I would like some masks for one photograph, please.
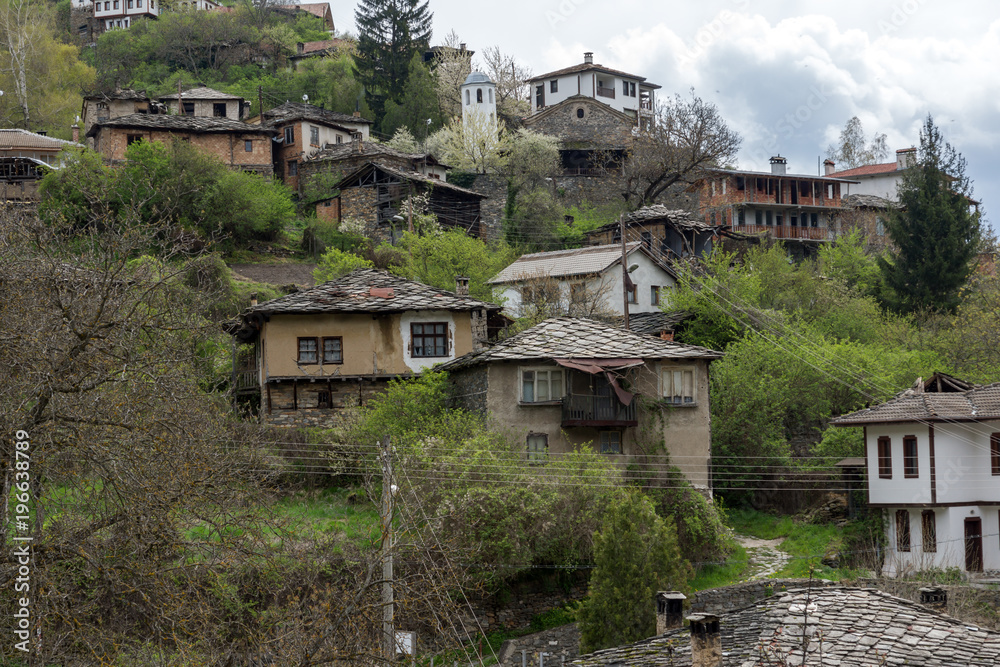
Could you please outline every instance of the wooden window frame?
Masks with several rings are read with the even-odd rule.
[[[319,362],[319,338],[315,336],[310,337],[297,337],[297,364],[302,365],[317,365]],[[313,361],[304,360],[303,355],[304,351],[307,354],[311,352],[313,356]],[[312,350],[304,349],[302,344],[312,341]]]
[[[555,79],[550,81],[550,93],[557,93],[558,91],[558,79]]]
[[[990,445],[991,467],[991,476],[1000,476],[1000,432],[996,432],[990,434]]]
[[[343,364],[343,336],[328,336],[322,338],[321,344],[322,362],[325,365],[338,365]],[[339,350],[337,350],[337,356],[340,357],[333,360],[328,358],[327,342],[331,343],[336,342],[339,344]]]
[[[449,326],[448,322],[436,321],[434,322],[412,322],[410,325],[410,356],[413,358],[445,358],[450,356],[450,350],[451,344]],[[436,339],[443,335],[444,339],[444,349],[442,354],[437,353],[437,345],[432,346],[435,348],[434,353],[428,355],[425,351],[427,346],[422,342],[427,338]],[[443,327],[443,334],[435,331],[429,334],[423,332],[423,327]],[[418,338],[421,342],[420,348],[421,354],[417,353],[418,347],[417,342]],[[421,327],[421,332],[415,332],[415,327]]]
[[[253,151],[253,141],[251,140],[245,140],[244,145],[245,143],[244,148],[245,152],[252,153]]]
[[[663,401],[672,406],[679,407],[693,407],[698,405],[698,372],[696,366],[663,366],[660,370],[660,394]],[[691,373],[691,391],[689,396],[683,392],[683,386],[680,393],[674,393],[674,373],[682,373],[681,381],[683,385],[683,373]]]
[[[297,176],[298,172],[298,160],[291,160],[287,162],[287,176]]]
[[[661,297],[660,292],[660,286],[654,285],[650,285],[650,297],[651,305],[655,306],[659,306]]]
[[[286,145],[290,144],[294,144],[295,140],[294,126],[286,126],[284,129],[284,142]]]
[[[913,435],[908,435],[903,437],[903,456],[904,478],[919,478],[919,453],[917,441],[917,437]]]
[[[550,367],[526,367],[520,369],[518,389],[519,394],[518,398],[521,405],[551,405],[560,403],[567,392],[567,374],[562,368]],[[543,400],[538,400],[537,379],[541,373],[546,374],[549,389],[547,398]],[[553,397],[552,386],[552,380],[553,374],[558,374],[561,389],[557,397]],[[532,388],[531,400],[526,400],[524,388],[526,382],[531,382]]]
[[[891,440],[888,436],[880,436],[877,440],[877,459],[878,475],[880,479],[892,479],[892,463]]]
[[[320,128],[317,126],[310,126],[310,146],[320,146]]]
[[[548,434],[544,433],[529,432],[526,437],[526,450],[527,460],[530,464],[537,465],[541,465],[548,462]],[[536,447],[532,448],[533,439]],[[541,448],[538,447],[540,439]]]
[[[627,296],[627,302],[630,304],[638,304],[638,286],[634,284],[631,288],[626,288]]]
[[[932,510],[922,510],[921,516],[922,551],[925,553],[937,553],[936,525],[936,513]]]
[[[604,430],[599,433],[600,454],[616,454],[620,455],[623,453],[622,440],[622,432],[617,430]],[[612,443],[611,435],[615,436],[616,443]],[[612,444],[617,444],[617,448],[612,450]]]
[[[911,548],[911,543],[910,520],[909,511],[904,509],[898,509],[895,515],[896,539],[896,547],[898,552],[910,552]]]
[[[129,146],[135,143],[142,141],[144,137],[142,134],[126,134],[126,146]]]
[[[195,113],[195,102],[186,102],[180,101],[181,109],[181,115],[190,116],[194,117]]]

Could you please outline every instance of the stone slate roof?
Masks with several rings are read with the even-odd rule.
[[[616,264],[620,264],[622,256],[622,247],[619,243],[614,245],[592,246],[582,248],[534,253],[523,255],[491,279],[487,284],[500,284],[517,282],[527,279],[539,277],[548,277],[561,278],[597,274],[601,273]],[[638,250],[649,255],[639,242],[627,243],[627,256]]]
[[[197,87],[189,90],[181,91],[182,98],[189,101],[194,100],[243,100],[241,96],[226,93],[206,87]],[[174,100],[178,98],[178,94],[174,93],[159,97],[158,100]]]
[[[245,123],[241,121],[218,117],[200,117],[181,115],[131,114],[116,118],[100,121],[94,124],[87,133],[88,137],[95,136],[101,127],[139,128],[143,129],[198,133],[230,133],[274,135],[278,132],[270,128]]]
[[[833,419],[830,423],[839,426],[856,426],[870,424],[917,421],[924,422],[976,421],[1000,418],[1000,382],[983,386],[976,386],[964,391],[949,391],[945,392],[925,391],[921,385],[902,392],[887,402]]]
[[[492,362],[531,360],[544,360],[556,358],[581,359],[640,358],[645,359],[719,359],[723,353],[706,348],[665,341],[650,336],[623,330],[611,325],[584,318],[559,317],[548,319],[497,344],[486,350],[465,355],[442,366],[446,371]]]
[[[663,331],[673,331],[681,322],[693,316],[689,313],[684,311],[676,311],[667,313],[660,311],[629,314],[629,330],[636,333],[658,336]],[[606,320],[600,319],[620,328],[624,328],[624,315],[616,315]]]
[[[100,92],[85,95],[83,100],[117,100],[148,101],[148,97],[144,91],[139,91],[132,89],[127,88],[123,89],[115,89],[114,91]]]
[[[373,124],[374,121],[347,114],[326,110],[312,104],[297,102],[287,102],[266,111],[263,115],[266,120],[270,122],[278,123],[301,119],[312,120],[319,122],[338,125],[342,123]],[[341,144],[341,146],[350,146],[350,144]]]
[[[632,79],[643,83],[643,85],[658,90],[661,86],[646,81],[647,78],[606,67],[600,64],[583,63],[577,65],[539,75],[527,80],[533,82],[545,79],[549,79],[571,74],[593,71],[605,73],[628,79]]]
[[[467,311],[480,309],[499,310],[499,306],[395,276],[373,269],[358,269],[342,277],[296,293],[261,303],[248,309],[241,314],[243,318],[256,313],[265,315],[284,314],[356,313],[388,313],[421,310]]]
[[[860,194],[845,195],[841,199],[843,206],[850,208],[875,208],[879,209],[900,208],[899,204],[888,199],[874,195]]]
[[[334,186],[336,190],[351,187],[351,182],[359,178],[370,170],[376,169],[401,179],[427,184],[435,188],[441,188],[476,198],[481,200],[489,197],[480,193],[450,184],[443,180],[429,177],[414,171],[405,171],[375,163],[369,163],[349,174]]]
[[[670,209],[660,204],[654,204],[634,211],[626,215],[624,219],[626,226],[641,226],[643,223],[664,220],[680,231],[690,231],[714,233],[719,230],[719,226],[713,226],[697,218],[691,212],[681,209]],[[604,233],[619,226],[619,222],[611,222],[587,232],[588,236]]]
[[[82,145],[74,142],[38,134],[22,129],[0,129],[0,151],[8,151],[22,149],[34,149],[60,151],[65,148],[74,147],[82,147]]]
[[[431,153],[419,153],[413,154],[402,152],[370,140],[362,142],[362,150],[358,151],[356,144],[350,142],[346,143],[329,145],[307,157],[305,161],[311,162],[318,161],[338,161],[361,155],[374,157],[381,155],[385,155],[406,160],[421,161],[425,160],[430,164],[440,164]]]
[[[830,587],[792,590],[764,600],[747,608],[720,615],[723,667],[757,667],[762,664],[805,665],[810,667],[896,665],[951,667],[993,667],[1000,664],[1000,634],[975,627],[912,602],[872,589]],[[688,667],[692,666],[690,633],[687,628],[635,643],[582,656],[569,664],[587,667],[627,666],[632,667]],[[806,659],[802,662],[803,633],[809,638]]]

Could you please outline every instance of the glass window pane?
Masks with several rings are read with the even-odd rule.
[[[551,396],[553,400],[561,398],[564,394],[563,387],[563,375],[562,371],[551,371]]]
[[[545,401],[549,400],[549,384],[548,373],[544,372],[539,372],[536,380],[537,400],[540,401]]]
[[[523,373],[522,394],[522,400],[525,402],[534,402],[534,373],[529,371]]]
[[[682,392],[685,398],[685,402],[692,403],[694,399],[693,378],[693,371],[684,371],[683,376],[683,388]]]

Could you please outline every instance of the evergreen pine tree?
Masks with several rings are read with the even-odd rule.
[[[594,534],[594,554],[595,568],[589,586],[589,595],[578,614],[582,652],[588,652],[653,636],[656,628],[655,595],[660,590],[684,590],[691,575],[690,566],[680,555],[675,528],[657,515],[651,501],[638,490],[631,490],[612,504],[605,517],[601,532]]]
[[[436,89],[436,83],[433,75],[419,54],[415,54],[411,60],[407,79],[402,98],[399,102],[390,99],[386,101],[385,112],[380,131],[387,135],[394,134],[400,127],[406,127],[417,141],[423,142],[431,131],[435,131],[441,128],[442,122]]]
[[[426,0],[360,0],[355,13],[355,20],[359,35],[357,52],[355,58],[355,76],[365,87],[368,103],[375,116],[376,125],[380,127],[387,100],[401,101],[409,74],[410,62],[413,56],[426,50],[430,41],[432,16]]]
[[[954,311],[959,301],[959,291],[971,275],[980,240],[980,222],[978,213],[971,211],[972,185],[966,174],[966,160],[943,139],[929,114],[920,135],[920,145],[916,163],[905,170],[898,188],[899,208],[889,215],[886,229],[895,247],[888,258],[881,258],[879,263],[886,285],[890,290],[886,300],[899,312],[911,312],[923,308]]]

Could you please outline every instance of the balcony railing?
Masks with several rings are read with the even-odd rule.
[[[563,398],[562,405],[562,426],[638,426],[636,406],[637,401],[633,401],[630,405],[624,405],[614,396],[604,396],[571,394]]]
[[[597,96],[601,97],[605,97],[614,99],[616,95],[615,94],[616,91],[615,88],[597,87]]]
[[[833,230],[827,227],[798,227],[770,225],[738,224],[733,227],[736,232],[751,234],[769,233],[772,238],[779,239],[792,239],[826,241],[833,241]]]

